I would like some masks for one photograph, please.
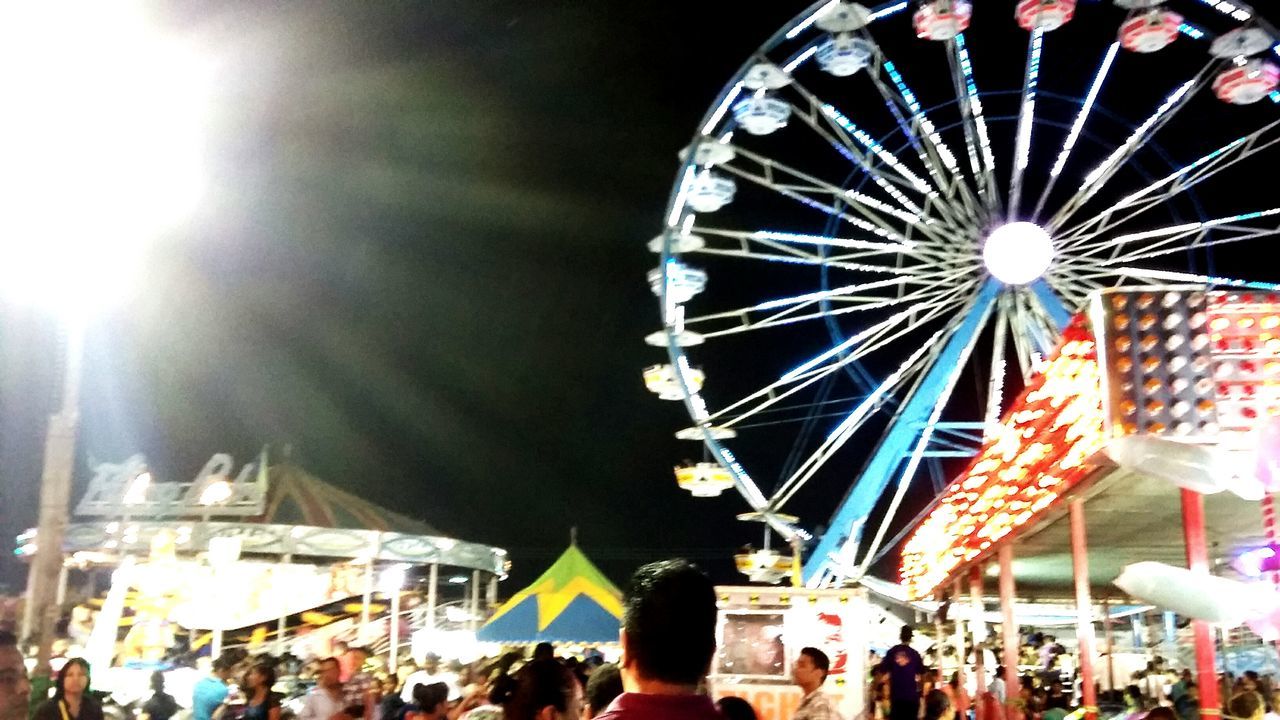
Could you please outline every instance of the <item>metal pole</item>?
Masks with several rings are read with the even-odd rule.
[[[474,569],[471,584],[471,631],[478,629],[480,622],[480,592],[481,572]]]
[[[1081,704],[1084,710],[1086,720],[1096,720],[1098,713],[1093,663],[1095,644],[1089,576],[1086,528],[1083,501],[1076,499],[1069,502],[1069,518],[1077,614],[1078,665],[1081,682]]]
[[[1103,598],[1102,605],[1104,620],[1104,633],[1107,658],[1108,684],[1108,690],[1113,693],[1116,689],[1114,658],[1114,650],[1112,626],[1109,598]]]
[[[220,657],[222,652],[223,638],[223,632],[220,628],[216,630],[212,631],[211,650],[211,658],[216,659]]]
[[[59,608],[55,601],[58,576],[63,565],[62,548],[67,522],[74,463],[76,437],[79,421],[79,400],[84,350],[84,327],[81,321],[69,320],[64,324],[65,354],[63,360],[62,398],[59,410],[50,416],[45,445],[36,540],[37,547],[27,592],[27,603],[31,606],[37,638],[37,659],[33,674],[38,677],[48,677],[50,673],[50,660],[54,629]]]
[[[366,561],[366,568],[364,576],[364,587],[362,599],[362,603],[360,627],[360,643],[367,642],[368,634],[368,627],[370,619],[370,608],[374,583],[373,572],[373,559],[369,557]]]
[[[401,588],[395,588],[391,598],[391,612],[389,633],[390,645],[390,653],[388,663],[389,671],[393,674],[397,671],[399,647]]]
[[[1210,624],[1201,620],[1192,620],[1195,640],[1195,659],[1197,674],[1197,682],[1200,694],[1200,714],[1203,719],[1220,715],[1221,702],[1217,680],[1215,651]],[[1209,575],[1209,570],[1203,508],[1203,497],[1196,492],[1185,489],[1181,491],[1184,538],[1188,568],[1194,573]]]
[[[966,679],[965,665],[966,655],[966,646],[963,623],[959,620],[959,614],[957,611],[953,616],[954,628],[953,641],[957,659],[957,673],[959,686],[963,689]],[[952,607],[958,609],[963,596],[961,580],[955,579],[952,588]]]
[[[1015,591],[1012,564],[1013,555],[1011,543],[1005,542],[998,550],[999,570],[999,590],[1002,615],[1003,657],[1004,662],[1007,705],[1010,709],[1009,717],[1019,717],[1018,713],[1014,712],[1015,702],[1020,697],[1020,682],[1018,673],[1020,638],[1014,615],[1014,597]]]
[[[486,601],[489,609],[497,608],[498,603],[498,576],[492,573],[489,578]]]
[[[69,570],[65,560],[60,569],[58,577],[56,596],[55,602],[60,609],[65,602],[68,579],[68,574]]]
[[[987,690],[985,664],[985,650],[978,641],[975,633],[974,647],[976,680],[974,699],[974,714],[975,720],[984,720],[985,715],[982,697]],[[980,562],[970,569],[970,601],[975,624],[974,629],[981,623],[985,623],[985,609],[983,597],[983,567]]]
[[[286,650],[286,635],[287,617],[283,614],[277,619],[277,655],[283,655]],[[291,552],[282,556],[282,562],[286,564],[291,564],[292,560]]]
[[[427,621],[426,626],[428,630],[436,630],[436,612],[438,593],[438,563],[432,563],[429,568],[427,607]]]

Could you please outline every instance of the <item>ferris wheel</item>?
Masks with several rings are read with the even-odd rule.
[[[765,535],[810,545],[803,576],[811,587],[859,578],[894,544],[889,532],[912,497],[940,492],[946,459],[971,456],[1005,407],[1007,392],[1030,379],[1091,291],[1118,285],[1197,284],[1275,292],[1259,249],[1280,231],[1280,199],[1266,192],[1270,153],[1280,152],[1280,35],[1248,6],[1228,0],[1018,0],[922,0],[869,7],[844,0],[823,0],[785,24],[746,61],[710,106],[682,158],[660,234],[648,246],[661,260],[647,277],[659,303],[663,328],[645,339],[670,357],[644,370],[645,385],[664,399],[684,402],[692,421],[676,437],[702,444],[702,460],[675,468],[680,485],[700,497],[735,488],[749,508],[740,518],[765,522]],[[787,562],[776,557],[764,559],[756,579],[777,579]]]

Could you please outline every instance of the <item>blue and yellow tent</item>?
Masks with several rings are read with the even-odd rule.
[[[622,615],[621,593],[575,545],[571,545],[550,568],[533,583],[507,601],[477,633],[477,639],[483,642],[516,644],[541,642],[566,643],[617,643]]]

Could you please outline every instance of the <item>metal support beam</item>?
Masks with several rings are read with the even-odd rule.
[[[985,716],[985,703],[981,700],[987,689],[985,661],[985,650],[978,641],[976,632],[973,643],[975,660],[976,691],[973,696],[974,720],[988,720]],[[970,593],[970,601],[973,625],[970,629],[984,622],[985,607],[983,597],[983,566],[980,562],[973,565],[970,569],[969,587]]]
[[[1048,318],[1056,325],[1056,330],[1060,334],[1070,322],[1073,314],[1064,304],[1058,295],[1045,280],[1039,279],[1031,284],[1030,288],[1036,299]]]
[[[1004,542],[997,552],[1000,572],[998,584],[1002,615],[1003,664],[1005,669],[1006,707],[1011,714],[1016,711],[1015,701],[1020,697],[1020,679],[1018,673],[1020,646],[1020,638],[1014,614],[1015,588],[1012,564],[1013,554],[1012,543]]]
[[[1196,673],[1200,696],[1200,718],[1215,718],[1220,715],[1221,700],[1219,694],[1216,666],[1215,647],[1210,624],[1202,620],[1193,620]],[[1204,518],[1203,498],[1199,493],[1184,489],[1181,493],[1185,549],[1188,567],[1193,573],[1209,575],[1209,565]]]
[[[1096,720],[1098,716],[1097,698],[1093,664],[1095,641],[1092,613],[1092,603],[1089,582],[1087,540],[1083,501],[1074,498],[1069,504],[1069,518],[1077,619],[1077,634],[1082,703],[1086,720]]]
[[[928,420],[957,367],[963,364],[974,337],[979,332],[1003,286],[993,279],[988,279],[979,291],[976,299],[965,318],[957,327],[911,396],[900,408],[889,429],[862,473],[831,518],[828,530],[819,541],[804,566],[804,580],[809,584],[830,563],[850,537],[859,535],[871,510],[884,491],[895,472],[918,438],[917,427]]]

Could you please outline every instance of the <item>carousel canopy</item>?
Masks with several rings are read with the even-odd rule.
[[[266,505],[263,513],[257,520],[264,523],[329,528],[371,530],[433,536],[442,534],[427,524],[381,507],[315,477],[294,464],[282,463],[270,466]]]
[[[561,643],[612,643],[618,641],[622,614],[621,593],[575,545],[571,545],[550,568],[534,582],[507,601],[480,630],[476,636],[481,642],[510,643],[556,642]]]

